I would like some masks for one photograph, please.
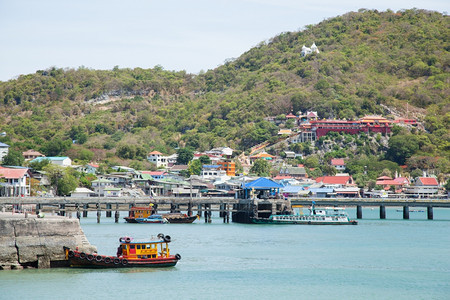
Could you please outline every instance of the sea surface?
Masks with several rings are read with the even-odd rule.
[[[97,225],[95,211],[80,221],[89,242],[97,246],[99,254],[115,255],[119,237],[128,236],[143,239],[162,233],[172,236],[171,254],[179,253],[182,258],[175,267],[156,269],[128,269],[112,270],[61,269],[0,271],[0,299],[221,299],[450,299],[450,209],[434,209],[434,221],[426,220],[426,212],[410,212],[410,220],[402,220],[402,212],[394,208],[386,208],[386,220],[379,220],[379,209],[363,208],[363,218],[356,226],[253,225],[232,223],[226,224],[215,214],[211,224],[206,224],[203,219],[197,220],[192,224],[126,224],[122,218],[118,224],[102,215],[101,223]],[[349,215],[355,219],[356,208],[347,208]]]

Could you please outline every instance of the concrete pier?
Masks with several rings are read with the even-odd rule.
[[[0,270],[9,269],[18,269],[30,267],[39,268],[45,268],[63,266],[66,264],[63,248],[65,246],[73,248],[78,247],[83,251],[90,252],[96,251],[96,247],[92,246],[87,240],[82,230],[78,219],[59,216],[43,215],[40,219],[34,214],[29,214],[25,219],[25,214],[19,213],[6,213],[0,213]]]

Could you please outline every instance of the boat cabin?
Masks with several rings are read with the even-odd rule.
[[[170,241],[170,236],[165,236],[160,240],[156,240],[137,242],[139,241],[133,242],[130,237],[123,237],[119,239],[120,244],[117,250],[117,257],[123,256],[122,257],[130,260],[139,259],[152,259],[160,258],[169,257],[170,251],[168,245]]]
[[[153,214],[153,206],[149,206],[147,207],[132,207],[129,212],[129,218],[146,218]]]

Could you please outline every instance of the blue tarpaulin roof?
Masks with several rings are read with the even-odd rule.
[[[246,189],[267,189],[278,188],[282,188],[283,186],[274,181],[273,180],[262,177],[250,182],[245,184],[244,187]]]

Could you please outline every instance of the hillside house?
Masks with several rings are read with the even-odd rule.
[[[346,166],[344,159],[338,158],[334,158],[336,159],[331,159],[331,166],[332,166],[336,168],[336,170],[340,172],[345,170]]]
[[[438,193],[439,189],[439,184],[436,178],[432,177],[418,177],[415,181],[413,186],[407,187],[405,193],[413,196],[420,197],[429,197],[433,195]]]
[[[78,187],[72,192],[71,193],[71,197],[78,198],[84,198],[88,197],[95,196],[95,192],[87,188],[84,188]]]
[[[26,161],[32,160],[39,157],[44,157],[46,156],[41,153],[32,149],[31,149],[22,153]]]
[[[157,151],[151,151],[147,156],[147,160],[152,163],[156,165],[157,168],[167,168],[173,166],[176,162],[178,154],[175,154],[168,156],[163,155],[161,152]]]
[[[324,177],[320,177],[316,178],[316,183],[319,183],[326,186],[329,185],[333,185],[342,187],[349,186],[354,186],[355,184],[353,179],[352,176],[322,176]]]
[[[257,159],[261,159],[270,161],[275,159],[277,157],[272,155],[271,155],[265,152],[262,152],[255,155],[251,156],[250,157],[250,163],[253,164]]]
[[[100,179],[94,180],[91,182],[91,186],[97,196],[102,197],[105,195],[105,191],[104,193],[105,188],[111,188],[113,187],[113,183],[112,181],[107,179],[102,178]]]
[[[0,179],[2,179],[0,182],[0,196],[5,197],[11,197],[30,196],[30,189],[29,180],[30,176],[29,169],[25,168],[8,168],[0,167]]]
[[[9,148],[10,146],[4,143],[0,142],[0,161],[3,161],[3,158],[8,154],[9,150]]]
[[[282,167],[280,170],[279,175],[284,176],[289,176],[296,179],[305,178],[308,176],[304,167]]]
[[[64,156],[62,157],[38,157],[30,161],[32,163],[36,162],[40,162],[44,160],[48,160],[51,164],[57,165],[63,167],[67,167],[72,165],[72,160],[68,157]]]

